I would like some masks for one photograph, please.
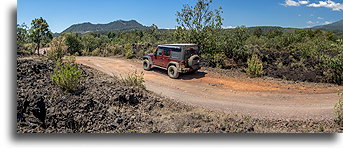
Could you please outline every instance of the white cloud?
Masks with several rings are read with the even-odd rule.
[[[223,29],[230,29],[235,28],[237,27],[231,26],[222,26]]]
[[[314,24],[314,22],[312,21],[308,21],[305,23],[310,24]]]
[[[319,1],[319,3],[313,3],[306,5],[309,7],[323,7],[332,9],[334,11],[342,11],[343,9],[343,4],[341,3],[337,3],[331,0],[326,0],[328,1]]]
[[[332,24],[332,22],[326,21],[322,24],[325,25]]]
[[[283,4],[281,5],[288,6],[296,6],[305,5],[310,3],[311,2],[307,0],[305,1],[306,0],[299,1],[289,0],[285,0]]]
[[[308,1],[298,1],[299,4],[304,5],[309,4],[311,2],[307,0]]]
[[[285,0],[284,4],[281,5],[288,6],[300,6],[300,3],[297,2],[292,0]]]
[[[317,19],[322,20],[325,18],[319,17],[317,17]]]

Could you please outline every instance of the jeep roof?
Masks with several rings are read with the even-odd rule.
[[[179,48],[191,46],[197,46],[197,44],[164,44],[162,45],[158,45],[158,47],[162,47],[173,48]]]

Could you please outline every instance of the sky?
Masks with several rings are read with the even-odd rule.
[[[86,22],[90,22],[94,24],[104,24],[118,20],[135,20],[148,27],[155,23],[159,28],[174,28],[177,26],[176,19],[176,12],[181,10],[184,4],[194,5],[198,0],[17,0],[17,24],[24,24],[30,26],[32,20],[36,18],[43,17],[48,23],[52,32],[61,32],[72,25]],[[223,28],[231,28],[244,25],[248,27],[257,26],[275,26],[301,28],[305,28],[324,24],[328,24],[342,19],[342,15],[343,7],[342,0],[213,0],[212,8],[216,8],[223,7],[223,12],[222,16],[224,19],[223,24]]]

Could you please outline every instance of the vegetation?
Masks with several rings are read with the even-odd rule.
[[[120,55],[127,58],[141,58],[143,55],[154,51],[157,44],[174,43],[194,43],[200,46],[200,55],[204,61],[209,66],[227,69],[232,68],[244,69],[253,76],[267,76],[288,79],[286,80],[321,82],[339,84],[343,84],[343,43],[342,36],[337,36],[331,31],[324,31],[316,29],[296,29],[276,27],[253,27],[249,28],[242,26],[231,29],[222,29],[221,27],[223,18],[221,16],[222,12],[221,8],[215,9],[211,7],[212,0],[200,0],[193,6],[185,5],[177,15],[177,22],[179,26],[175,29],[160,29],[155,25],[141,29],[117,30],[109,32],[90,32],[82,34],[67,32],[60,34],[59,37],[55,37],[49,45],[53,49],[63,49],[51,55],[56,56],[55,60],[60,59],[61,55],[100,56],[111,56]],[[18,49],[23,50],[37,49],[38,42],[35,42],[29,37],[32,31],[27,31],[25,25],[17,26],[17,39]],[[255,59],[253,53],[259,56],[259,60]],[[135,24],[135,21],[129,21]],[[40,40],[40,45],[43,45]]]
[[[49,31],[49,26],[47,22],[41,16],[40,18],[32,20],[31,27],[29,31],[29,37],[33,44],[34,42],[36,46],[36,47],[34,51],[38,51],[37,52],[39,55],[39,51],[40,47],[44,46],[50,42],[52,38],[52,34],[50,30]]]
[[[82,79],[81,74],[82,76],[82,71],[78,69],[77,65],[76,65],[72,63],[62,63],[59,61],[56,62],[56,67],[52,76],[51,77],[52,81],[66,92],[72,92],[77,90],[80,83]]]
[[[49,44],[50,49],[47,53],[47,55],[50,60],[57,61],[61,60],[63,56],[64,56],[67,51],[67,46],[65,44],[65,38],[61,36],[62,37],[57,37],[52,40]]]
[[[64,33],[65,39],[65,43],[68,47],[68,49],[67,49],[69,54],[74,55],[74,54],[78,54],[82,51],[81,50],[83,47],[81,43],[81,41],[78,35],[79,34],[71,33],[66,33],[65,35]]]
[[[17,49],[20,50],[24,50],[25,48],[25,44],[27,44],[29,40],[28,39],[28,27],[24,24],[20,25],[17,25],[17,39],[16,41],[17,45]]]
[[[335,106],[334,111],[335,109],[336,120],[335,120],[337,124],[343,127],[343,93],[340,93],[339,101],[338,102]]]
[[[129,73],[126,77],[122,77],[121,75],[120,80],[120,81],[123,85],[137,87],[137,88],[141,88],[145,89],[144,80],[144,74],[143,72],[139,73],[136,71],[132,72],[134,73]]]
[[[262,75],[263,73],[263,66],[261,61],[256,54],[253,54],[253,55],[250,60],[249,58],[247,63],[248,67],[246,69],[247,74],[248,74],[252,77],[258,77]]]
[[[204,55],[212,53],[216,53],[216,43],[215,41],[217,38],[221,29],[222,23],[223,18],[221,16],[222,8],[212,10],[210,6],[211,6],[212,0],[199,0],[194,6],[184,5],[182,11],[177,13],[177,17],[176,21],[180,26],[177,27],[177,33],[175,34],[177,38],[182,40],[184,42],[189,42],[197,44],[200,48],[200,53],[204,53]]]

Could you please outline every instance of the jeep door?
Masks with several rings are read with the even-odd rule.
[[[162,67],[168,68],[167,67],[168,65],[171,60],[170,61],[171,55],[171,49],[169,48],[163,48],[163,57],[161,62],[163,63],[161,63]]]
[[[163,54],[163,49],[162,48],[158,48],[156,51],[156,53],[155,53],[153,61],[154,61],[154,65],[159,66],[163,67],[162,66]]]

